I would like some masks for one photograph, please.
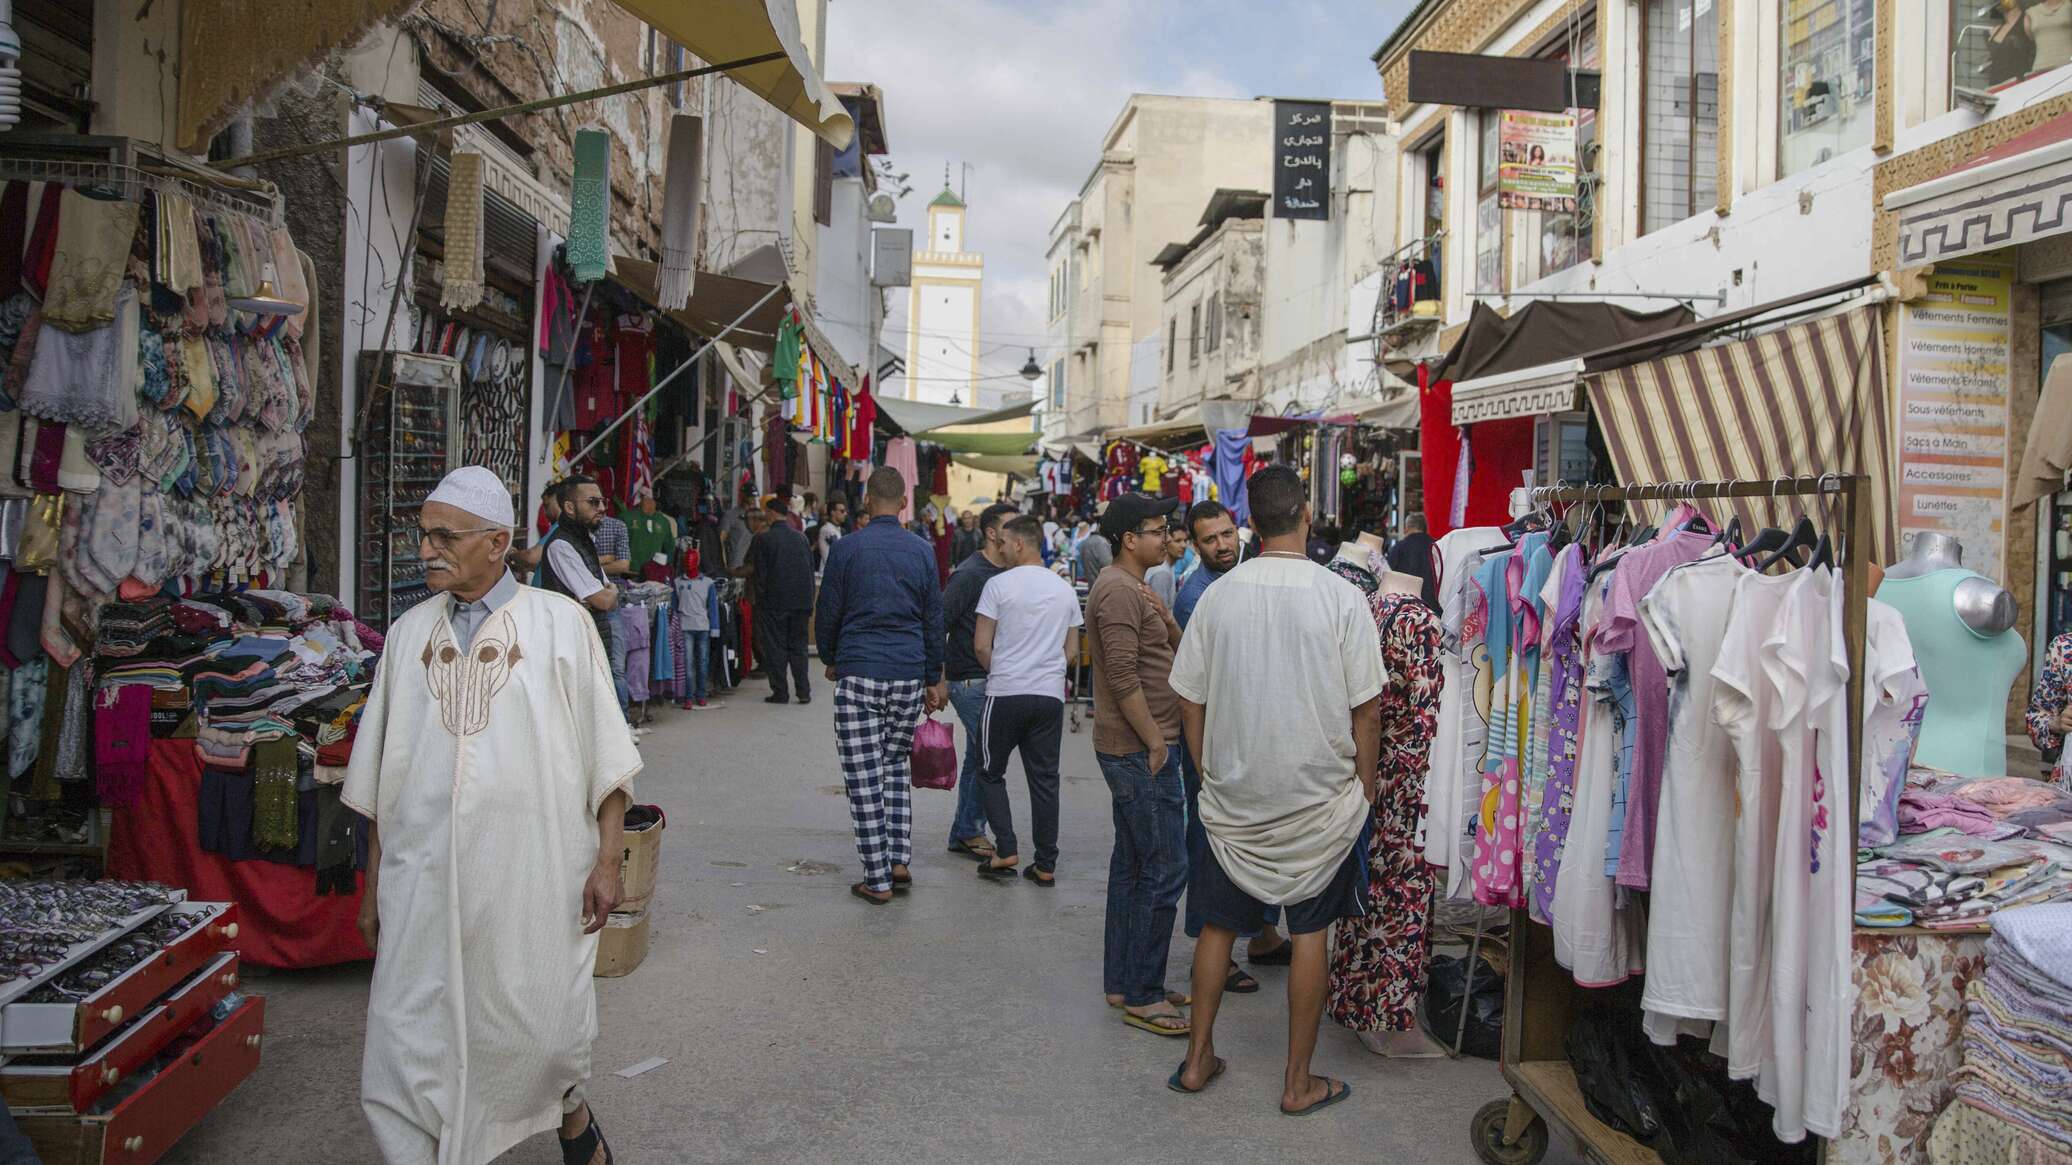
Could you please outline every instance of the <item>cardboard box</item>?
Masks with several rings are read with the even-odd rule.
[[[649,907],[657,885],[661,839],[666,826],[666,818],[657,810],[652,821],[637,829],[629,828],[624,835],[621,875],[623,894],[617,911],[629,913],[643,912]]]
[[[594,977],[620,977],[631,973],[644,961],[649,949],[649,914],[645,909],[635,912],[615,912],[609,916],[606,926],[600,933],[594,972]]]

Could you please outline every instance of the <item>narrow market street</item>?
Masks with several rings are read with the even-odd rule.
[[[970,861],[942,850],[954,794],[916,791],[915,891],[891,908],[871,908],[845,893],[857,863],[834,753],[829,690],[816,671],[814,705],[769,708],[759,679],[705,713],[658,710],[637,797],[668,812],[649,958],[629,978],[597,980],[600,1027],[590,1094],[621,1165],[662,1162],[1011,1160],[1169,1162],[1339,1159],[1354,1145],[1362,1159],[1433,1165],[1474,1162],[1466,1131],[1474,1110],[1505,1093],[1494,1064],[1483,1060],[1380,1062],[1327,1020],[1317,1070],[1352,1082],[1350,1103],[1302,1121],[1276,1113],[1285,1030],[1284,968],[1259,968],[1260,994],[1226,997],[1217,1040],[1230,1072],[1202,1097],[1175,1096],[1164,1085],[1185,1044],[1127,1029],[1102,1005],[1099,983],[1110,802],[1093,760],[1089,729],[1065,736],[1061,882],[1056,892],[980,881]],[[357,1101],[368,965],[251,978],[268,1002],[266,1048],[261,1069],[163,1159],[171,1165],[292,1160],[302,1165],[358,1165],[378,1160]],[[551,1137],[533,1138],[502,1160],[537,1165],[560,1160]],[[1172,986],[1183,987],[1192,944],[1174,941]],[[629,1080],[613,1074],[654,1056],[669,1063]],[[1018,814],[1027,808],[1019,772],[1010,777]]]

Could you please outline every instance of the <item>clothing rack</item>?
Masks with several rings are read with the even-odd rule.
[[[1470,1140],[1483,1161],[1528,1164],[1538,1161],[1554,1131],[1588,1160],[1625,1165],[1659,1163],[1659,1154],[1590,1115],[1566,1052],[1565,1037],[1581,1005],[1583,991],[1554,959],[1552,930],[1532,923],[1524,909],[1513,909],[1511,961],[1506,981],[1501,1070],[1513,1096],[1483,1105],[1470,1124]],[[1842,560],[1845,641],[1849,657],[1849,771],[1847,808],[1840,815],[1850,857],[1852,894],[1862,748],[1862,673],[1866,640],[1871,515],[1860,502],[1867,496],[1868,478],[1855,474],[1831,473],[1764,480],[1731,480],[1536,487],[1529,492],[1534,506],[1602,502],[1676,502],[1727,499],[1836,497],[1843,508]]]
[[[110,190],[126,200],[140,201],[146,191],[174,192],[210,209],[260,218],[271,227],[285,227],[283,198],[274,183],[222,174],[171,155],[162,155],[134,139],[103,136],[8,135],[0,144],[0,180],[45,182],[77,187]]]

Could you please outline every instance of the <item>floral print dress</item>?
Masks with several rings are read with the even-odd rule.
[[[2065,745],[2064,736],[2056,730],[2055,721],[2072,697],[2072,631],[2054,637],[2048,646],[2040,676],[2036,681],[2025,717],[2027,732],[2033,743],[2049,758],[2059,757]],[[2051,775],[2061,787],[2072,789],[2072,776],[2061,761]]]
[[[1425,987],[1429,949],[1428,919],[1435,889],[1435,873],[1425,861],[1416,836],[1443,680],[1440,625],[1418,594],[1383,593],[1377,587],[1367,591],[1389,679],[1380,699],[1382,726],[1378,787],[1369,852],[1369,892],[1366,916],[1340,921],[1330,960],[1330,1014],[1335,1021],[1355,1031],[1412,1031],[1417,1004]],[[1369,584],[1343,568],[1337,572],[1368,589]],[[1376,560],[1375,576],[1386,568]]]

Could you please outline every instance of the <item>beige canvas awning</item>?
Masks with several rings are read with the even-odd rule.
[[[782,323],[789,296],[786,290],[770,297],[773,284],[702,271],[697,274],[691,298],[684,308],[664,314],[702,336],[716,337],[745,312],[749,313],[725,338],[736,347],[768,354],[774,350],[776,332]],[[612,279],[649,303],[656,303],[656,265],[650,261],[615,255]]]
[[[728,76],[839,149],[846,148],[854,135],[853,120],[822,80],[803,43],[793,0],[617,0],[619,7],[635,15],[702,60],[713,63],[744,59],[781,50],[785,58],[728,72]]]

